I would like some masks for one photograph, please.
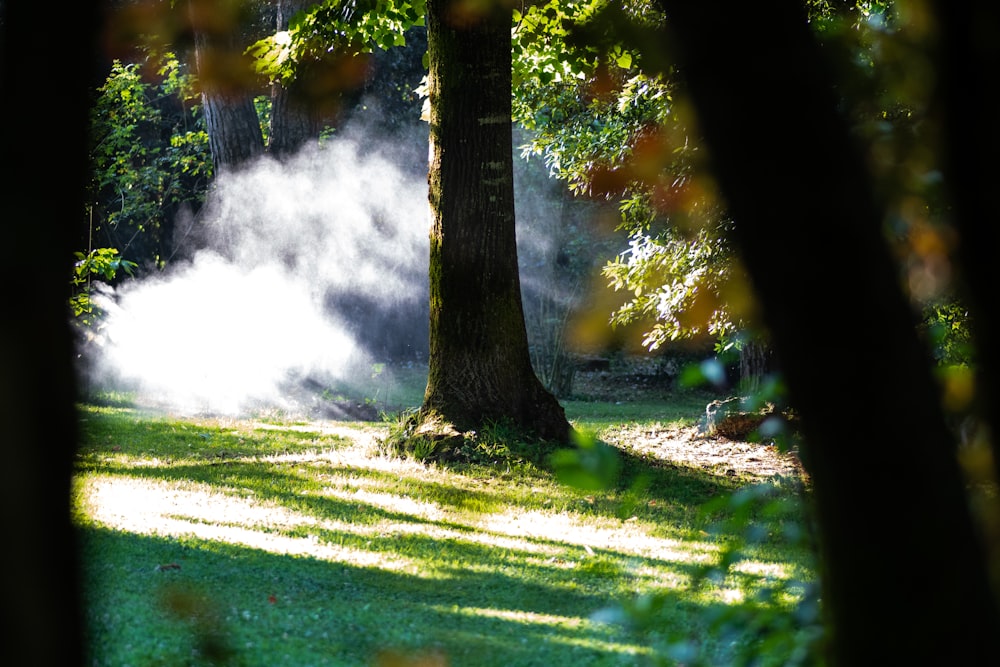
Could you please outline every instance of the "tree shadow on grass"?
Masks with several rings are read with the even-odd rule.
[[[90,527],[81,530],[89,664],[359,665],[371,664],[380,651],[394,649],[410,655],[433,651],[447,657],[449,665],[633,665],[644,649],[624,627],[587,622],[586,617],[608,601],[565,585],[533,583],[501,572],[456,568],[443,575],[424,576],[281,555],[223,543],[144,536]],[[699,608],[677,597],[680,617],[696,617]]]
[[[166,507],[160,516],[173,522],[171,530],[196,532],[199,528],[217,526],[243,528],[245,533],[283,534],[291,539],[313,539],[336,548],[429,564],[434,568],[470,565],[480,568],[509,566],[532,576],[576,587],[573,567],[595,553],[622,562],[641,561],[649,566],[667,568],[682,579],[692,576],[698,569],[696,562],[709,555],[704,544],[686,546],[682,540],[658,543],[677,557],[673,559],[657,556],[657,547],[647,547],[641,556],[621,547],[605,547],[593,537],[583,538],[572,534],[561,540],[540,535],[533,521],[555,515],[565,522],[566,529],[572,531],[575,519],[563,513],[543,511],[531,515],[533,509],[501,498],[501,492],[474,491],[474,495],[483,496],[476,504],[489,506],[490,510],[465,516],[436,512],[433,503],[426,503],[431,515],[421,515],[418,508],[390,509],[376,505],[372,495],[355,497],[350,494],[339,497],[305,492],[315,488],[311,480],[288,469],[275,469],[269,465],[236,463],[224,466],[140,466],[119,472],[131,479],[144,479],[157,482],[185,484],[193,480],[208,484],[221,494],[231,493],[237,502],[262,508],[261,503],[272,502],[288,511],[288,515],[259,517],[253,513],[220,517],[209,494],[196,489],[190,493],[206,495],[204,500],[191,506]],[[431,489],[422,489],[424,482],[408,480],[415,497],[436,492],[438,483],[430,481]],[[396,476],[368,469],[370,480],[392,483]],[[169,489],[152,487],[145,490],[152,497]],[[606,531],[627,525],[618,518]],[[490,521],[494,510],[503,510],[498,522]],[[390,492],[386,495],[409,502],[413,499]],[[537,565],[544,559],[567,567]],[[623,564],[609,566],[617,573],[628,569]],[[189,525],[177,528],[178,521]],[[253,497],[244,497],[249,489]]]
[[[219,463],[116,467],[110,474],[168,483],[198,481],[225,493],[253,490],[253,497],[313,518],[341,520],[339,529],[312,525],[304,533],[323,542],[385,558],[378,568],[281,554],[209,539],[148,537],[96,528],[84,528],[84,561],[88,584],[88,619],[99,664],[136,662],[136,655],[157,656],[144,664],[237,664],[241,665],[370,664],[380,649],[439,650],[455,665],[640,665],[644,642],[621,626],[594,624],[586,619],[616,601],[623,590],[657,587],[671,612],[664,624],[689,634],[701,634],[707,608],[654,580],[630,573],[629,561],[685,578],[699,570],[696,561],[653,554],[639,557],[613,547],[591,549],[579,543],[502,531],[375,506],[368,499],[317,495],[311,470],[247,459]],[[697,497],[711,497],[731,487],[728,479],[626,455],[618,485],[605,499],[587,499],[589,513],[619,518],[631,489],[644,479],[646,502],[634,510],[659,525],[695,509],[690,504]],[[439,482],[408,478],[403,488],[391,486],[398,476],[376,470],[333,465],[327,469],[328,475],[355,474],[396,494],[408,489],[415,497],[437,497]],[[524,512],[499,490],[472,490],[476,505]],[[389,571],[394,556],[413,567]],[[251,525],[250,530],[272,532],[282,527]],[[191,660],[191,650],[214,659]],[[180,517],[194,526],[205,519]]]

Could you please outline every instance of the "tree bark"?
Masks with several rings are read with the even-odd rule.
[[[263,137],[254,105],[251,97],[245,94],[216,91],[204,91],[202,97],[210,148],[216,175],[237,169],[263,154]]]
[[[491,421],[507,420],[542,439],[566,441],[572,432],[561,406],[538,380],[530,364],[518,273],[514,217],[511,106],[511,9],[492,8],[481,14],[468,14],[470,5],[452,0],[430,0],[427,5],[430,99],[430,148],[429,197],[433,218],[430,239],[430,322],[429,377],[421,413],[424,421],[443,420],[461,431],[477,429]]]
[[[997,602],[991,592],[984,552],[973,525],[952,439],[946,426],[929,354],[916,335],[915,317],[905,299],[882,233],[882,218],[865,165],[838,110],[832,78],[797,3],[773,3],[763,12],[758,5],[731,3],[722,12],[711,3],[659,0],[669,19],[671,44],[690,91],[715,172],[737,226],[736,241],[755,288],[806,439],[804,458],[811,474],[820,538],[824,608],[831,622],[835,664],[995,664],[1000,647]]]
[[[209,143],[216,175],[237,169],[264,153],[264,142],[259,120],[253,101],[256,83],[251,62],[243,54],[244,48],[239,39],[241,3],[226,0],[188,0],[191,25],[194,32],[198,81],[202,91],[202,98]]]
[[[318,139],[323,124],[319,114],[311,107],[320,105],[310,105],[308,97],[293,84],[289,87],[277,82],[272,86],[270,128],[268,142],[268,153],[280,160],[293,155],[309,142]],[[277,31],[287,30],[289,19],[297,12],[313,4],[313,0],[278,0],[277,5]]]

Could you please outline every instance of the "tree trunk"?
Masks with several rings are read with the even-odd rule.
[[[1000,52],[995,39],[983,39],[982,35],[997,35],[1000,30],[1000,8],[993,0],[959,3],[938,0],[932,3],[939,25],[941,51],[938,58],[936,111],[942,123],[946,149],[944,169],[954,208],[954,220],[961,238],[957,253],[961,263],[959,274],[964,297],[978,316],[971,322],[976,351],[976,414],[992,435],[994,477],[1000,482],[1000,360],[996,344],[1000,331],[998,319],[991,314],[1000,286],[993,264],[1000,239],[997,225],[989,218],[995,218],[996,200],[995,189],[1000,177],[1000,166],[996,158],[1000,148],[1000,130],[993,116],[993,81],[1000,68]],[[996,575],[1000,578],[1000,566],[998,562]]]
[[[736,241],[755,288],[806,439],[804,458],[812,477],[823,570],[824,607],[832,624],[833,657],[838,665],[925,664],[996,664],[1000,647],[997,603],[991,592],[984,553],[971,518],[952,439],[946,426],[928,352],[917,337],[915,317],[904,297],[882,233],[882,216],[872,193],[872,185],[833,94],[833,81],[798,4],[728,4],[723,12],[711,3],[659,0],[670,20],[670,43],[689,88],[717,177],[737,226]],[[845,314],[855,327],[845,328]]]
[[[216,174],[220,174],[237,169],[263,154],[263,139],[257,115],[251,97],[245,94],[237,94],[205,91],[203,95],[203,106],[210,147]]]
[[[189,0],[189,10],[194,33],[198,81],[202,91],[202,98],[209,143],[216,175],[239,168],[264,153],[263,135],[253,100],[256,83],[251,62],[243,55],[244,47],[239,40],[241,3],[224,0]]]
[[[761,388],[762,381],[768,370],[768,359],[770,351],[766,343],[756,338],[750,338],[744,342],[739,351],[740,365],[740,383],[739,392],[741,396],[751,396],[757,394]]]
[[[286,86],[276,83],[272,87],[270,129],[268,140],[268,151],[270,155],[280,160],[293,156],[308,143],[318,140],[322,125],[318,118],[310,112],[307,104]]]
[[[0,564],[0,665],[82,665],[84,660],[77,532],[70,519],[71,478],[77,442],[77,419],[72,343],[67,305],[73,246],[83,219],[88,163],[89,102],[101,80],[96,39],[101,33],[96,2],[74,3],[71,13],[56,14],[48,3],[8,2],[0,4],[0,87],[6,100],[0,149],[5,171],[0,183],[0,201],[9,249],[5,268],[19,283],[5,295],[5,324],[0,329],[0,423],[2,427],[3,465],[0,469],[0,516],[4,543]],[[51,95],[54,79],[39,72],[58,73],[59,103],[35,103],[28,114],[13,99],[42,101]],[[46,257],[40,267],[38,252]]]
[[[462,431],[476,429],[491,421],[505,419],[540,438],[567,441],[571,431],[561,406],[538,380],[531,367],[520,291],[515,236],[511,110],[511,9],[491,9],[488,14],[470,15],[469,5],[452,0],[430,0],[427,5],[430,99],[430,144],[429,197],[433,218],[430,240],[430,336],[429,377],[421,413],[425,423],[442,420]]]
[[[289,87],[278,83],[272,85],[270,128],[268,142],[268,153],[279,159],[292,156],[311,140],[317,140],[323,125],[318,112],[313,108],[320,105],[310,105],[308,97],[295,87],[294,83]],[[287,30],[289,20],[296,12],[313,4],[312,0],[279,0],[277,4],[277,31]]]

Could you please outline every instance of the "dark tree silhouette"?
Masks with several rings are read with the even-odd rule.
[[[0,140],[0,156],[6,168],[2,180],[2,205],[8,246],[6,265],[12,288],[6,291],[4,324],[0,329],[0,419],[4,456],[0,484],[0,520],[4,543],[0,579],[3,595],[0,623],[0,665],[78,665],[83,661],[76,542],[69,514],[70,482],[76,439],[75,390],[67,302],[76,228],[83,206],[87,167],[89,101],[100,80],[96,44],[99,28],[96,2],[75,2],[71,11],[55,11],[46,3],[4,2],[0,6],[0,93],[5,101],[3,120],[7,129]]]
[[[730,3],[721,11],[711,3],[660,0],[670,26],[670,43],[694,104],[715,172],[737,226],[736,241],[755,288],[806,439],[804,455],[812,477],[823,567],[823,597],[832,628],[832,651],[836,664],[994,664],[1000,647],[997,605],[991,590],[984,551],[970,515],[952,437],[946,425],[928,351],[917,335],[915,316],[905,299],[882,232],[882,215],[869,177],[834,96],[834,80],[798,3],[770,4],[766,10],[751,4]],[[965,148],[957,153],[962,170],[969,156]],[[965,200],[980,215],[981,198]],[[998,136],[987,120],[983,136]],[[963,195],[965,174],[959,172],[959,195]],[[852,321],[870,337],[846,328]]]

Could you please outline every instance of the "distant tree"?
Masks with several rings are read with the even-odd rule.
[[[353,41],[340,36],[332,36],[326,48],[299,51],[292,75],[274,77],[271,86],[270,129],[267,149],[270,155],[279,159],[293,154],[306,144],[317,142],[324,131],[330,129],[336,130],[345,114],[357,101],[358,92],[370,77],[370,55],[356,52]],[[317,4],[311,0],[279,0],[275,3],[277,26],[277,32],[271,39],[287,40],[292,18],[309,16],[304,11]],[[356,3],[340,2],[329,10],[338,22],[350,22],[357,10]]]
[[[432,217],[430,269],[431,308],[429,378],[420,418],[428,432],[448,425],[461,431],[478,429],[492,421],[508,420],[535,436],[566,442],[571,431],[561,406],[536,378],[530,362],[520,290],[515,235],[511,109],[511,10],[501,5],[472,6],[453,0],[432,0],[427,3],[431,159],[429,176]]]

